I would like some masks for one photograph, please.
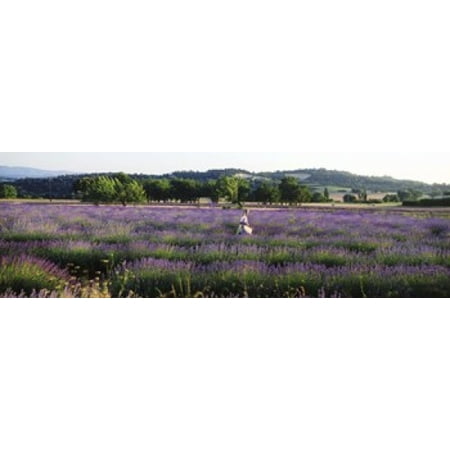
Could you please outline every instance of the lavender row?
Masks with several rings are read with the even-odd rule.
[[[35,232],[57,234],[66,233],[90,235],[120,234],[124,235],[150,233],[160,230],[196,231],[202,232],[212,230],[219,233],[228,233],[230,228],[235,226],[239,213],[233,210],[184,208],[106,207],[59,205],[35,205],[3,204],[0,225],[0,232],[22,232],[31,233]],[[289,236],[326,236],[343,235],[363,237],[368,233],[378,236],[397,234],[410,236],[421,235],[448,235],[450,229],[448,220],[436,218],[420,218],[397,214],[389,214],[381,212],[351,211],[320,212],[305,210],[271,210],[251,212],[252,225],[260,236],[278,235]]]
[[[133,207],[96,207],[92,206],[3,204],[0,219],[0,255],[9,256],[0,260],[0,269],[4,276],[3,291],[14,282],[17,289],[26,284],[25,294],[46,295],[55,283],[59,293],[65,295],[83,292],[72,288],[77,283],[87,287],[95,279],[119,295],[164,295],[168,293],[241,296],[251,293],[257,296],[278,295],[372,295],[433,296],[448,295],[450,258],[449,221],[443,218],[417,217],[380,211],[333,211],[291,210],[252,211],[250,217],[256,235],[244,238],[235,235],[239,211],[217,209]],[[63,274],[54,275],[49,264],[70,274],[70,283]],[[21,255],[22,260],[10,259]]]
[[[330,268],[320,264],[302,263],[275,267],[256,261],[217,262],[206,266],[181,261],[177,262],[150,258],[146,258],[140,261],[124,264],[113,274],[111,286],[113,295],[119,296],[131,293],[144,297],[167,296],[181,296],[186,297],[200,295],[217,296],[286,297],[307,296],[314,297],[324,295],[329,296],[362,297],[366,296],[375,297],[405,296],[410,297],[438,297],[450,295],[450,281],[448,269],[438,266],[398,266],[391,268],[379,265]]]

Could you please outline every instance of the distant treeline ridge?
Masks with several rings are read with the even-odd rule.
[[[344,202],[367,201],[367,194],[371,192],[384,192],[391,195],[386,201],[414,201],[425,195],[436,198],[450,195],[450,185],[442,184],[429,184],[413,181],[396,180],[388,177],[364,177],[345,172],[316,169],[308,169],[295,171],[264,173],[256,173],[235,169],[223,169],[204,172],[175,172],[171,174],[155,176],[143,175],[127,175],[120,173],[92,174],[88,175],[67,175],[50,178],[27,178],[0,184],[0,197],[72,199],[87,199],[92,193],[93,186],[87,195],[86,179],[103,179],[103,187],[110,192],[120,190],[119,184],[125,184],[128,190],[133,186],[136,192],[140,190],[139,201],[171,201],[194,202],[201,198],[209,198],[215,202],[219,197],[228,198],[232,201],[255,201],[265,203],[273,203],[281,201],[291,202],[328,201],[331,192],[340,192],[344,195]],[[115,188],[111,188],[111,182],[106,183],[105,179],[114,180]],[[138,184],[131,184],[130,179],[141,185],[142,191],[137,188]],[[122,188],[122,199],[125,194]]]

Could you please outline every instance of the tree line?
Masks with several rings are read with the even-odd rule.
[[[368,192],[364,189],[352,189],[351,193],[348,193],[343,196],[344,203],[393,203],[416,202],[423,196],[422,192],[416,189],[410,189],[400,190],[393,194],[387,194],[380,200],[368,200]],[[433,199],[436,195],[429,194]],[[444,195],[448,195],[448,193],[444,191]]]
[[[120,203],[124,205],[131,203],[164,202],[198,203],[203,198],[215,203],[222,199],[233,204],[241,204],[245,202],[254,202],[267,205],[274,204],[291,204],[331,202],[330,196],[327,188],[309,186],[301,183],[298,177],[287,175],[281,178],[254,177],[229,169],[221,171],[208,171],[209,176],[223,174],[216,179],[197,179],[174,175],[160,176],[127,175],[123,173],[99,174],[87,175],[82,177],[73,175],[44,179],[28,179],[18,180],[14,183],[0,183],[0,198],[23,198],[76,199],[97,204],[104,203]],[[394,194],[388,194],[381,200],[368,199],[366,188],[354,188],[349,192],[344,192],[343,201],[347,203],[369,203],[418,201],[424,193],[417,189],[403,189]],[[450,192],[437,190],[428,193],[432,198],[448,196]]]
[[[447,195],[450,189],[450,185],[438,184],[431,185],[418,182],[393,180],[387,177],[363,177],[343,172],[320,169],[307,169],[295,171],[254,173],[238,169],[220,169],[203,172],[184,171],[163,175],[154,175],[134,174],[130,176],[142,184],[146,181],[155,179],[164,180],[183,179],[196,181],[208,191],[210,187],[207,183],[216,183],[219,178],[236,176],[250,181],[250,201],[262,181],[267,183],[261,188],[262,192],[267,192],[272,184],[279,185],[285,176],[295,178],[301,183],[309,187],[311,194],[320,199],[325,193],[323,189],[327,186],[345,194],[350,190],[365,190],[372,192],[397,193],[401,192],[418,191],[433,198],[441,197]],[[74,184],[82,178],[100,176],[117,177],[117,173],[103,173],[81,175],[77,174],[45,178],[25,178],[12,181],[4,180],[4,182],[15,187],[19,198],[30,198],[71,199],[75,198]],[[361,201],[357,191],[349,193],[356,196],[356,201]],[[200,195],[206,197],[213,194]]]
[[[104,175],[84,177],[74,183],[74,189],[77,198],[83,201],[97,204],[106,203],[120,203],[124,206],[131,203],[158,202],[198,203],[202,197],[216,203],[222,199],[233,204],[241,204],[247,201],[266,204],[281,203],[296,204],[314,201],[328,201],[328,192],[325,188],[324,194],[314,193],[306,186],[300,184],[295,177],[285,177],[279,182],[264,181],[253,183],[239,176],[222,176],[217,181],[211,180],[204,182],[192,179],[172,178],[152,178],[141,181],[134,179],[128,175],[121,173],[111,176]]]

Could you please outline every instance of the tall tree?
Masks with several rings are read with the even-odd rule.
[[[284,177],[281,181],[279,188],[281,201],[285,203],[294,204],[299,203],[300,199],[301,187],[297,179],[293,177]]]
[[[90,201],[96,204],[105,203],[110,203],[115,201],[116,197],[116,188],[113,179],[107,176],[98,176],[87,182],[85,185],[87,189],[83,194],[83,201]]]
[[[146,193],[148,201],[158,201],[156,202],[164,201],[168,201],[170,198],[171,192],[171,187],[170,183],[168,179],[149,179],[144,182],[144,189]]]
[[[127,178],[122,177],[120,178],[114,178],[113,180],[115,188],[115,200],[120,202],[124,206],[130,203],[141,203],[146,201],[146,195],[145,191],[142,186],[138,181],[134,180],[129,177]]]
[[[251,191],[251,189],[250,182],[247,180],[242,178],[238,178],[238,204],[245,202],[248,198]]]
[[[12,185],[6,184],[0,184],[0,198],[9,198],[14,199],[12,198],[17,198],[17,192],[16,188]]]
[[[278,187],[273,183],[266,181],[261,182],[256,188],[254,192],[254,197],[255,201],[265,204],[270,204],[278,202],[280,198],[280,193]]]
[[[297,179],[293,177],[284,177],[281,181],[279,186],[280,194],[281,201],[285,203],[291,203],[289,204],[297,203],[300,190],[300,186]]]
[[[201,193],[201,197],[206,197],[211,199],[212,201],[217,203],[219,200],[219,192],[218,185],[217,181],[209,180],[201,185],[200,191]]]
[[[323,194],[320,192],[314,192],[312,195],[311,201],[314,203],[319,203],[327,201]]]
[[[182,202],[192,202],[197,201],[201,195],[200,185],[197,181],[190,179],[180,179],[177,178],[170,180],[171,190],[171,195],[173,199],[179,200]]]
[[[222,177],[217,181],[218,191],[220,196],[226,198],[226,200],[234,204],[239,204],[243,202],[247,199],[250,192],[250,183],[246,180],[240,177],[234,176],[230,177],[226,176],[227,177]]]
[[[298,198],[298,202],[301,203],[307,203],[312,201],[312,195],[311,191],[307,186],[301,185],[300,186],[300,190]]]
[[[357,197],[355,195],[348,193],[344,195],[343,198],[344,203],[355,203],[357,201]]]
[[[414,201],[419,199],[422,195],[423,194],[419,191],[414,189],[410,189],[406,190],[399,190],[397,194],[401,201]]]
[[[81,194],[82,201],[94,202],[94,204],[118,202],[125,206],[129,203],[138,202],[144,202],[146,198],[145,192],[142,186],[139,182],[124,174],[119,174],[118,176],[112,177],[107,176],[85,177],[77,183],[76,188]]]

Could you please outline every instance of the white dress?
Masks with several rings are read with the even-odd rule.
[[[245,214],[240,220],[239,226],[237,234],[242,235],[252,235],[253,230],[252,229],[249,225],[248,217]]]

